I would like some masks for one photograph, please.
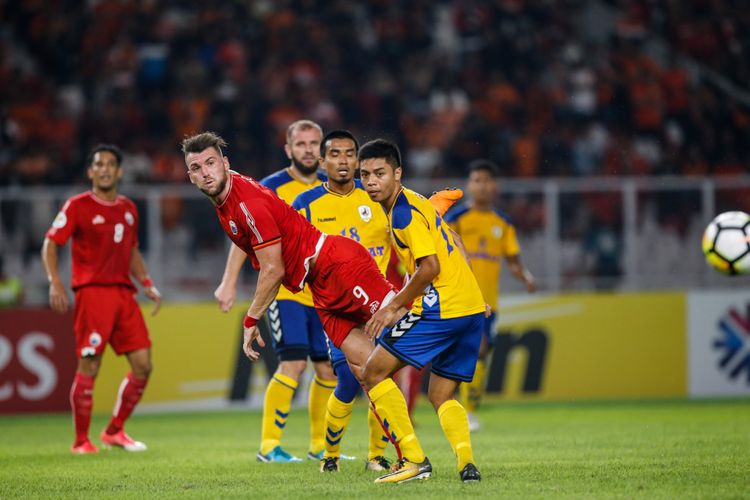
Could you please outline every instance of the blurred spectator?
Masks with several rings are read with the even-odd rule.
[[[438,2],[344,2],[207,2],[108,0],[85,2],[31,0],[22,2],[0,2],[3,31],[0,44],[0,171],[3,184],[66,183],[79,179],[86,148],[98,141],[121,143],[129,153],[134,168],[127,174],[138,181],[186,182],[167,156],[183,136],[210,127],[231,140],[242,171],[260,177],[279,167],[278,150],[288,123],[301,117],[313,118],[327,128],[345,126],[366,137],[387,134],[401,143],[410,166],[405,175],[460,175],[459,167],[475,157],[491,157],[508,176],[700,174],[750,172],[750,122],[748,104],[739,91],[750,81],[750,18],[742,3],[735,0],[700,1],[586,0],[556,2],[445,0]]]

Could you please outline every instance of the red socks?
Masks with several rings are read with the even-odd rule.
[[[122,382],[118,392],[118,397],[113,412],[112,418],[106,430],[106,434],[114,434],[122,430],[124,424],[133,411],[140,399],[146,386],[148,379],[136,379],[132,373],[129,373]]]
[[[88,433],[90,424],[93,400],[93,393],[94,379],[81,373],[76,373],[73,383],[71,387],[70,398],[71,405],[76,436],[74,446],[77,446],[88,440]]]

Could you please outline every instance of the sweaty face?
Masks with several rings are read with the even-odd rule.
[[[355,145],[351,139],[345,138],[336,138],[328,141],[326,153],[325,157],[320,160],[327,173],[330,182],[334,182],[340,184],[345,184],[351,181],[354,177],[357,166],[357,153]]]
[[[210,197],[215,197],[222,193],[227,183],[229,165],[226,157],[222,157],[218,150],[213,147],[209,147],[198,153],[188,153],[185,158],[189,177],[191,182],[199,188],[202,192]]]
[[[108,191],[114,188],[117,182],[122,175],[122,171],[115,155],[108,151],[102,151],[95,153],[92,162],[88,169],[88,176],[91,180],[94,188],[103,191]]]
[[[360,164],[360,179],[365,189],[372,200],[381,203],[390,200],[400,186],[400,181],[402,169],[400,167],[394,168],[382,158],[372,158],[364,160]]]
[[[477,170],[470,173],[467,185],[467,189],[471,197],[476,203],[483,204],[492,204],[497,194],[498,187],[496,182],[491,173],[485,170]]]
[[[285,151],[295,167],[305,174],[310,174],[316,171],[318,167],[318,160],[322,136],[320,131],[316,128],[312,128],[301,130],[298,128],[293,131],[289,142],[285,146]]]

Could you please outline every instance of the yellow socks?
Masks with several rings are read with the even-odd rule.
[[[368,394],[378,414],[383,421],[384,425],[393,436],[399,446],[404,457],[413,463],[422,463],[425,459],[425,455],[415,434],[408,412],[406,402],[402,393],[391,378],[387,378],[371,389]]]
[[[458,464],[458,470],[460,471],[469,463],[475,463],[474,461],[469,432],[467,415],[465,410],[457,400],[453,399],[447,401],[440,406],[437,412],[441,426],[457,458]]]
[[[484,360],[478,360],[476,366],[475,373],[472,382],[468,383],[465,382],[460,385],[460,393],[462,402],[467,411],[471,413],[476,412],[484,392],[485,369],[486,369]]]
[[[368,457],[368,461],[379,456],[384,456],[386,446],[389,442],[388,438],[384,433],[384,431],[373,411],[371,406],[368,410],[368,426],[369,434]]]
[[[298,385],[297,381],[287,376],[278,373],[273,376],[268,385],[265,395],[262,422],[262,430],[260,451],[263,455],[268,453],[279,444],[289,413],[293,396]]]
[[[309,450],[313,453],[318,453],[325,448],[326,418],[326,412],[327,406],[337,383],[336,379],[330,380],[322,380],[316,374],[310,384],[308,404],[310,431],[310,441]]]
[[[327,406],[327,410],[325,416],[325,457],[340,457],[340,444],[349,422],[354,404],[354,400],[348,403],[343,402],[337,398],[335,394],[331,394]]]

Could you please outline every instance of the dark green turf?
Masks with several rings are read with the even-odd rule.
[[[509,404],[494,402],[485,405],[480,414],[484,429],[473,436],[476,460],[483,474],[482,484],[464,485],[459,482],[452,453],[432,410],[424,404],[416,412],[417,432],[435,469],[433,478],[425,482],[396,485],[376,485],[371,482],[376,474],[363,472],[363,461],[344,462],[341,473],[321,475],[315,462],[279,466],[255,462],[261,417],[258,412],[179,413],[135,416],[129,424],[129,433],[150,445],[147,453],[131,454],[118,450],[104,451],[97,456],[72,456],[67,450],[73,435],[69,415],[0,417],[0,498],[23,497],[65,498],[154,497],[355,498],[429,497],[584,498],[750,498],[750,399],[705,402],[666,401],[633,403]],[[307,452],[307,420],[305,410],[292,411],[284,438],[286,449],[300,456]],[[364,407],[359,405],[342,448],[345,453],[364,457],[366,450],[366,421]],[[106,422],[105,417],[94,418],[95,436]]]

